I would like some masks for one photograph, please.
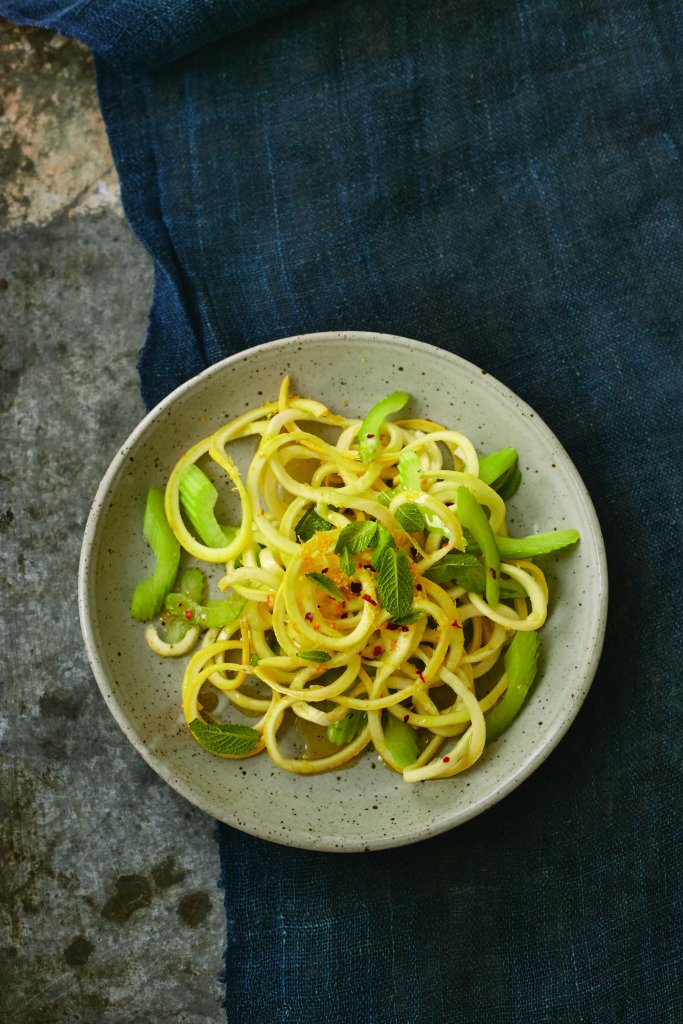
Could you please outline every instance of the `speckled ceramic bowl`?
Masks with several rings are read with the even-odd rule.
[[[478,367],[430,346],[398,337],[356,332],[336,332],[295,337],[262,345],[217,364],[173,393],[144,419],[116,455],[101,484],[86,527],[80,570],[80,614],[87,652],[103,697],[126,736],[157,773],[194,805],[241,830],[286,845],[332,851],[361,851],[410,843],[448,830],[484,811],[520,784],[551,752],[574,719],[593,679],[602,646],[606,617],[607,581],[603,542],[593,506],[577,472],[555,436],[526,404]],[[409,786],[367,752],[353,767],[328,775],[302,777],[276,770],[266,755],[239,762],[220,760],[201,750],[186,730],[180,708],[181,662],[156,657],[145,644],[142,627],[128,614],[131,593],[150,557],[141,535],[141,515],[148,486],[162,486],[179,453],[227,420],[275,396],[284,373],[291,374],[294,390],[325,402],[332,409],[361,417],[381,396],[400,388],[412,394],[411,413],[430,417],[464,431],[482,452],[510,445],[519,450],[524,483],[510,503],[509,528],[513,534],[572,527],[581,533],[581,544],[543,560],[551,589],[551,611],[542,632],[541,674],[519,718],[471,770],[448,780]]]

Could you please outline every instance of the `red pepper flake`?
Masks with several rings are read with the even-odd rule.
[[[416,583],[416,588],[418,591],[422,591],[422,585],[418,583],[417,585]]]
[[[494,580],[498,577],[497,576],[495,568],[491,567],[489,567],[489,572],[493,580]]]
[[[305,616],[305,620],[309,622],[313,621],[314,615],[313,617],[313,613],[309,611],[310,612],[307,612]]]
[[[426,681],[422,673],[423,672],[418,672],[417,674],[422,683],[426,685]]]
[[[409,721],[409,714],[405,714],[403,718],[403,722],[406,723]]]
[[[443,763],[448,763],[450,760],[449,755],[448,757],[447,755],[442,758]]]
[[[191,620],[193,617],[193,612],[191,609],[187,609],[184,614],[186,619]]]
[[[368,603],[374,606],[377,606],[377,602],[375,601],[368,595],[363,594],[362,599]],[[406,627],[401,627],[404,628]]]
[[[404,625],[403,624],[400,628],[401,632],[408,632],[408,626]]]
[[[399,626],[392,622],[388,622],[386,626],[387,629],[390,630],[394,631],[399,629]]]
[[[322,571],[323,574],[327,574],[329,570],[327,569],[329,568],[323,568]]]
[[[462,629],[462,625],[456,620],[451,624],[452,628],[461,629]]]
[[[373,652],[374,657],[376,658],[380,657],[380,656],[382,652],[382,647],[378,645],[374,647]]]
[[[375,434],[373,433],[368,433],[365,435],[367,439],[373,439],[375,436]]]

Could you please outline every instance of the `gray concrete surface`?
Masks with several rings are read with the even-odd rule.
[[[96,487],[112,456],[143,413],[135,364],[144,332],[151,285],[150,263],[122,217],[113,169],[99,115],[90,57],[81,47],[41,32],[21,30],[0,21],[0,56],[4,118],[0,134],[0,176],[5,200],[0,212],[0,577],[2,581],[0,719],[0,1022],[23,1024],[122,1024],[168,1022],[203,1024],[224,1019],[219,981],[225,930],[214,822],[195,810],[158,779],[124,739],[101,698],[85,658],[77,613],[77,567],[83,528]]]

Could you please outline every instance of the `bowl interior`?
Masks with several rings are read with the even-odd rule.
[[[287,339],[254,348],[222,362],[179,389],[146,417],[115,457],[99,489],[85,532],[80,577],[80,615],[88,654],[101,692],[124,733],[159,775],[195,805],[241,830],[287,845],[328,850],[358,851],[412,842],[446,830],[481,812],[514,788],[547,756],[572,722],[593,678],[604,636],[607,588],[603,543],[593,507],[575,468],[555,437],[531,409],[496,380],[473,365],[431,346],[396,337],[353,332],[338,332]],[[131,591],[151,560],[141,533],[142,510],[149,485],[162,487],[179,454],[226,421],[276,396],[284,373],[292,377],[292,391],[323,401],[333,410],[360,417],[382,396],[399,388],[412,394],[409,414],[429,417],[467,433],[481,453],[509,445],[519,450],[523,484],[509,504],[508,528],[511,535],[571,527],[582,534],[578,546],[542,559],[551,590],[550,616],[541,633],[542,653],[540,676],[519,718],[472,769],[449,780],[410,786],[367,753],[352,767],[327,775],[302,777],[279,771],[265,755],[240,762],[224,761],[203,752],[186,731],[180,707],[180,684],[184,661],[154,656],[144,641],[142,628],[128,614]]]

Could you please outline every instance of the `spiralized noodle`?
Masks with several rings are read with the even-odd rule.
[[[200,564],[224,565],[218,591],[239,596],[245,601],[239,617],[220,630],[209,630],[188,661],[182,683],[182,706],[188,724],[240,720],[259,735],[246,757],[265,751],[280,769],[304,775],[340,769],[369,748],[408,782],[448,778],[469,768],[482,754],[486,738],[485,715],[507,689],[501,660],[515,631],[539,630],[547,615],[548,590],[542,571],[532,562],[502,562],[500,579],[517,583],[519,596],[490,605],[483,594],[437,583],[426,576],[447,554],[465,550],[464,532],[456,510],[457,488],[467,486],[488,515],[493,531],[506,537],[504,500],[478,476],[479,460],[473,443],[461,433],[424,419],[396,419],[383,423],[380,450],[369,463],[361,460],[357,443],[361,421],[335,414],[316,401],[291,394],[285,377],[277,401],[264,404],[228,423],[184,453],[170,474],[165,497],[166,517],[183,550]],[[389,531],[396,548],[408,555],[413,587],[411,615],[396,623],[382,603],[371,549],[353,553],[355,572],[349,575],[336,548],[342,528],[363,522],[377,523]],[[222,548],[201,543],[183,515],[180,490],[181,475],[192,463],[209,470],[214,480],[221,474],[240,502],[238,530]],[[392,718],[413,729],[418,742],[415,761],[406,766],[395,755],[387,738]],[[340,746],[325,743],[325,729],[354,712],[364,712],[358,732]],[[420,490],[405,490],[399,484],[399,458],[408,450],[420,459]],[[396,514],[405,505],[418,506],[436,528],[407,533]],[[292,722],[319,732],[320,743],[314,757],[292,744]],[[186,654],[197,641],[198,631],[173,652],[149,626],[148,643],[159,655]],[[327,525],[302,541],[296,534],[300,522],[312,509]],[[246,474],[240,474],[231,445],[253,439],[253,449]]]

